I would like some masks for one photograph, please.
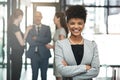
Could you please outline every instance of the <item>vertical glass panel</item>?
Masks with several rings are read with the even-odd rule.
[[[83,0],[66,0],[66,4],[70,5],[81,4],[83,3]]]
[[[109,13],[110,15],[108,17],[108,32],[111,33],[120,33],[120,21],[119,23],[120,19],[120,8],[110,8],[109,11],[110,9]]]
[[[21,7],[20,7],[24,14],[23,17],[22,21],[20,25],[21,30],[24,32],[25,32],[25,28],[28,26],[33,24],[33,5],[31,4],[30,6],[26,7],[25,5],[21,5]],[[26,18],[27,18],[27,19],[26,20]]]
[[[4,37],[3,35],[4,39],[4,44],[3,49],[4,53],[3,51],[4,55],[4,63],[7,63],[7,5],[4,5],[6,6],[2,6],[4,7],[3,12],[4,13],[3,17],[4,21],[3,19],[4,24],[3,22],[4,32]]]
[[[0,63],[6,62],[6,52],[7,48],[6,50],[7,43],[6,45],[7,40],[6,36],[7,28],[7,6],[6,5],[2,6],[4,5],[0,5],[0,25],[1,23],[0,32]]]
[[[1,27],[0,30],[0,64],[2,61],[2,47],[3,35],[3,29],[2,31],[3,27],[3,20],[1,16],[0,18]],[[1,11],[0,10],[0,12],[1,12]]]
[[[94,5],[99,6],[97,5],[102,6],[107,5],[107,0],[66,0],[66,2],[69,6],[71,3],[71,5],[75,4],[79,4],[82,5],[80,4],[89,5]]]
[[[107,1],[109,0],[95,0],[95,5],[98,6],[103,6],[107,5]]]
[[[27,8],[27,25],[32,25],[33,21],[33,5],[32,5],[28,7]]]
[[[120,5],[120,0],[109,0],[109,4],[111,5],[118,6]]]
[[[26,13],[25,10],[25,6],[22,6],[20,7],[23,12],[23,18],[20,24],[21,31],[24,33],[25,31],[25,25],[26,27],[25,22]],[[30,14],[29,13],[29,15],[30,15]],[[29,19],[29,21],[30,21],[30,20]]]
[[[97,0],[83,0],[83,3],[86,5],[95,5],[95,1],[97,3],[99,0],[96,1]]]
[[[107,9],[106,8],[102,8],[98,7],[100,8],[96,7],[95,10],[95,17],[94,15],[95,19],[94,28],[95,33],[102,34],[106,34],[107,32],[106,33],[106,28],[107,24],[106,26],[107,20]]]
[[[31,0],[31,2],[59,2],[59,0]]]
[[[93,34],[94,33],[94,29],[95,17],[94,18],[95,14],[95,8],[90,8],[86,7],[87,11],[87,17],[85,27],[83,33],[86,34]]]
[[[98,7],[94,8],[87,7],[86,10],[87,8],[87,19],[84,31],[82,32],[86,34],[87,34],[91,33],[89,34],[97,34],[106,33],[106,17],[107,17],[105,13],[106,13],[106,9],[104,8],[96,8]]]
[[[0,2],[7,2],[7,0],[0,0]]]

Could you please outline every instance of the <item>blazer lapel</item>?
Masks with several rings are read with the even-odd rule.
[[[81,64],[90,64],[91,62],[92,56],[93,54],[91,53],[93,53],[91,48],[93,47],[91,45],[89,41],[88,43],[88,41],[84,39],[84,53],[83,58],[81,62]]]
[[[86,47],[86,41],[84,39],[84,52],[83,57],[81,63],[82,64],[86,63],[84,61],[87,53],[86,50],[87,45]]]
[[[37,31],[35,25],[33,25],[33,34],[36,35],[37,35]]]
[[[67,41],[63,44],[67,44],[65,45],[66,47],[65,48],[67,51],[65,51],[65,52],[64,56],[65,55],[67,62],[69,65],[77,65],[74,55],[72,50],[71,45],[68,39],[65,40]],[[66,52],[67,52],[68,52],[67,55]]]

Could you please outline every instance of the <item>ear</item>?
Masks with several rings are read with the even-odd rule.
[[[41,20],[43,18],[42,14],[41,16]]]

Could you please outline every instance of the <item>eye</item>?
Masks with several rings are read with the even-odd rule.
[[[70,25],[74,25],[76,23],[72,22],[71,21]]]
[[[83,25],[83,23],[82,22],[78,22],[78,25]]]

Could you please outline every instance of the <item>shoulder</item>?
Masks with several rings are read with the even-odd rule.
[[[64,28],[60,28],[61,31],[65,31],[65,29]]]
[[[60,32],[65,33],[65,29],[64,28],[60,28]]]
[[[48,28],[50,26],[43,24],[40,25],[46,28]]]
[[[15,24],[13,24],[9,26],[8,29],[9,30],[13,32],[15,32],[19,31],[18,25],[17,27]]]
[[[11,24],[10,26],[9,24],[9,28],[13,29],[14,27],[15,29],[18,28],[15,24]]]
[[[64,35],[66,38],[66,32],[64,28],[60,28],[60,35]]]
[[[54,43],[56,44],[59,45],[63,46],[61,45],[65,45],[69,44],[69,40],[67,38],[62,40],[58,40]]]
[[[97,45],[95,41],[93,40],[84,39],[84,44],[89,46],[92,47],[96,46]]]
[[[50,29],[50,26],[43,24],[41,25],[43,29]]]

